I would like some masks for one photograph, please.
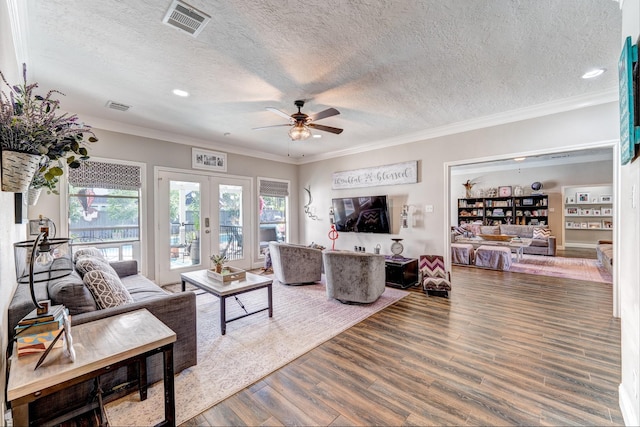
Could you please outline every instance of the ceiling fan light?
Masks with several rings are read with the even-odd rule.
[[[309,128],[307,126],[301,125],[294,125],[289,131],[289,135],[292,140],[295,141],[305,140],[311,136],[311,132]]]

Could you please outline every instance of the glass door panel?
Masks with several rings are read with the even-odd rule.
[[[201,240],[200,227],[201,209],[200,205],[201,195],[200,183],[187,181],[169,180],[169,201],[170,255],[169,259],[170,269],[182,268],[200,264],[201,254],[199,241]]]
[[[243,216],[243,187],[240,185],[235,185],[219,184],[219,238],[220,254],[224,255],[228,261],[235,261],[245,258],[243,240],[244,231]]]

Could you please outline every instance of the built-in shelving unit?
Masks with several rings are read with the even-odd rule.
[[[569,186],[563,187],[563,238],[564,246],[575,247],[594,247],[599,240],[611,240],[613,235],[613,198],[612,187],[609,183],[604,185],[580,186]]]
[[[470,223],[481,221],[485,225],[509,224],[526,225],[548,225],[548,195],[529,195],[531,196],[508,197],[474,198],[468,198],[458,199],[458,224]]]

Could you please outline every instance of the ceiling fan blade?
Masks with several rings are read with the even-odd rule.
[[[281,124],[277,125],[273,125],[260,127],[252,128],[252,130],[262,130],[270,128],[286,126],[293,126],[290,124]]]
[[[307,126],[311,127],[311,128],[336,134],[340,134],[344,131],[342,130],[344,129],[327,126],[317,124],[313,123],[309,123]]]
[[[292,120],[292,117],[289,115],[273,107],[267,107],[266,110],[267,110],[285,118],[289,120]]]
[[[309,117],[310,121],[316,121],[325,118],[337,115],[341,114],[340,113],[337,109],[333,108],[330,108],[314,114],[311,114]]]

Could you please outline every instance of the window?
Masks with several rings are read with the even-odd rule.
[[[288,206],[289,182],[263,178],[258,178],[259,198],[259,243],[260,247],[259,254],[263,256],[263,251],[268,245],[268,241],[276,241],[283,242],[287,241],[288,227]]]
[[[140,240],[141,236],[141,190],[142,166],[128,163],[90,160],[82,163],[80,168],[69,170],[68,195],[68,213],[69,237],[72,241],[72,246],[97,246],[109,261],[136,259],[141,264]]]

